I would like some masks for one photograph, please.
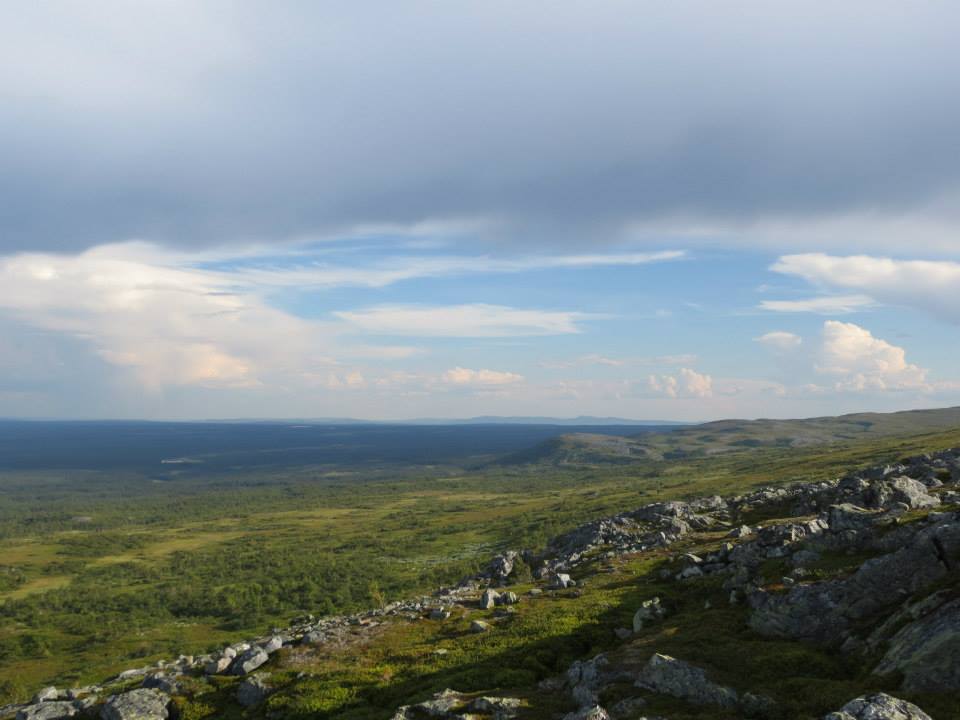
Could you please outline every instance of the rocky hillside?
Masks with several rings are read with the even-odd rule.
[[[566,720],[714,719],[949,720],[960,715],[960,450],[949,450],[859,471],[828,482],[762,489],[745,495],[649,504],[585,524],[550,541],[545,549],[508,551],[494,558],[486,572],[435,593],[351,616],[298,619],[289,626],[204,656],[188,656],[128,671],[94,686],[41,689],[30,704],[0,708],[0,717],[32,720],[90,716],[111,720],[234,717],[261,718],[554,718]]]

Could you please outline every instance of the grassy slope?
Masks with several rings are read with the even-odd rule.
[[[705,457],[760,448],[802,448],[943,431],[960,425],[960,407],[884,414],[866,413],[795,420],[722,420],[665,432],[648,433],[627,437],[606,436],[587,433],[574,433],[550,440],[532,449],[511,455],[503,461],[509,463],[588,464],[593,463],[632,464],[638,461]]]
[[[229,493],[214,481],[209,494],[193,493],[176,521],[176,508],[184,503],[169,483],[152,495],[144,493],[119,510],[107,492],[100,501],[83,500],[83,511],[94,523],[55,529],[48,522],[41,537],[22,530],[1,541],[2,563],[22,573],[23,581],[0,592],[0,688],[9,697],[21,696],[48,681],[86,681],[157,658],[207,649],[232,639],[258,633],[301,612],[328,612],[367,607],[378,590],[395,599],[471,572],[498,547],[534,546],[582,521],[658,499],[735,492],[755,485],[830,477],[853,466],[875,463],[918,451],[960,444],[960,430],[903,439],[891,438],[813,448],[759,448],[715,458],[574,469],[499,468],[463,475],[410,477],[400,480],[376,478],[362,485],[315,480],[307,470],[266,486],[261,482],[237,486]],[[424,625],[401,630],[368,650],[393,659],[344,664],[333,657],[313,682],[297,690],[307,704],[341,708],[374,689],[377,708],[458,682],[462,672],[489,676],[488,651],[497,667],[514,668],[496,654],[509,651],[514,658],[536,657],[540,640],[549,646],[536,673],[557,669],[574,656],[609,640],[592,638],[598,609],[579,601],[562,606],[556,618],[530,617],[539,630],[521,624],[516,637],[476,640],[479,650],[437,658],[425,650],[437,640]],[[49,498],[44,510],[69,516],[74,498],[67,497],[69,511]],[[621,614],[628,611],[636,594],[625,586]],[[611,598],[601,597],[605,612],[617,605]],[[498,687],[522,683],[499,679]],[[357,689],[346,695],[332,687]]]

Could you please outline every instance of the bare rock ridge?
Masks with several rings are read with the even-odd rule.
[[[212,676],[239,676],[235,697],[243,707],[256,707],[272,693],[269,669],[274,656],[306,646],[337,643],[350,633],[372,633],[376,627],[396,621],[446,620],[454,607],[480,607],[508,616],[523,599],[510,588],[515,567],[521,560],[532,569],[538,584],[528,593],[577,592],[587,563],[654,552],[674,557],[659,571],[668,583],[721,582],[730,603],[747,609],[748,627],[759,636],[804,641],[870,660],[878,692],[855,698],[826,716],[826,720],[930,720],[930,716],[914,704],[878,691],[896,685],[908,698],[923,693],[957,693],[960,682],[960,448],[858,471],[832,481],[763,488],[743,495],[654,503],[587,523],[552,539],[543,550],[507,551],[493,558],[485,572],[431,594],[351,615],[317,618],[306,616],[286,627],[207,655],[188,656],[128,670],[99,684],[66,690],[46,687],[28,704],[0,708],[0,719],[35,720],[95,716],[107,720],[160,720],[177,716],[177,701]],[[564,720],[641,719],[650,693],[751,718],[779,718],[776,700],[716,681],[709,671],[686,660],[657,652],[646,648],[642,662],[627,662],[617,650],[576,661],[563,676],[543,680],[542,689],[567,693],[572,710]],[[523,699],[448,691],[396,710],[394,720],[425,718],[524,717]],[[670,615],[657,597],[638,606],[631,628],[616,631],[634,658],[640,650],[629,645],[634,634]],[[860,559],[848,572],[826,576],[810,570],[823,555],[839,554]],[[600,704],[607,687],[633,687],[636,691],[607,708]],[[496,632],[496,624],[477,620],[474,632]],[[703,551],[685,552],[691,541],[703,537]]]

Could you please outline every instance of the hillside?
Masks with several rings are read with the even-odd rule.
[[[839,416],[791,420],[724,420],[673,429],[618,437],[591,433],[569,433],[545,441],[536,447],[510,454],[499,461],[505,464],[541,463],[559,465],[622,464],[648,460],[679,460],[766,448],[798,448],[847,443],[895,436],[906,437],[940,431],[960,426],[960,407],[887,413],[862,413]]]
[[[199,655],[184,655],[131,667],[109,679],[68,690],[49,687],[27,704],[0,708],[0,718],[46,719],[97,713],[106,720],[249,718],[447,719],[680,720],[928,720],[960,717],[960,449],[944,449],[867,467],[851,467],[841,478],[761,487],[745,493],[625,506],[615,514],[577,525],[538,548],[501,552],[481,571],[455,585],[350,615],[300,618],[291,625]]]

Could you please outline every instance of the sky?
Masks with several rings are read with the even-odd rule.
[[[690,421],[732,417],[795,417],[960,404],[960,59],[955,42],[960,6],[947,2],[563,2],[219,2],[66,0],[0,5],[0,417],[201,419],[347,417],[377,419],[494,415],[597,416]]]

